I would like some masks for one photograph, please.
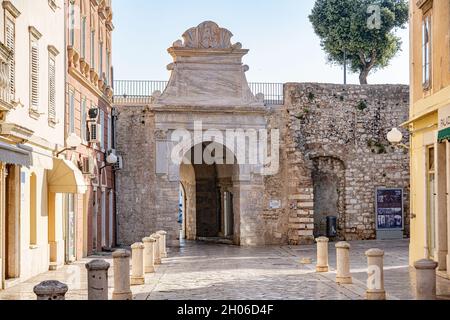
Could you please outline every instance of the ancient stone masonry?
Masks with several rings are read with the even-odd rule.
[[[408,86],[381,85],[367,86],[349,86],[305,83],[305,84],[285,84],[285,109],[287,120],[288,133],[286,138],[287,167],[294,173],[291,177],[295,182],[290,190],[291,211],[290,238],[291,243],[301,242],[313,235],[314,227],[312,223],[316,216],[316,232],[323,229],[321,215],[338,215],[338,237],[346,240],[371,239],[376,237],[375,224],[375,191],[377,187],[399,187],[405,189],[405,204],[409,201],[409,156],[405,150],[392,148],[386,140],[387,131],[407,121],[409,95]],[[409,235],[409,209],[406,204],[405,237]],[[297,239],[294,230],[299,230]],[[404,131],[405,138],[409,135]]]
[[[167,230],[168,245],[177,245],[181,227],[177,220],[181,201],[184,209],[183,230],[188,240],[212,237],[221,237],[238,245],[299,244],[313,243],[315,237],[325,235],[325,220],[327,216],[336,216],[338,220],[338,240],[371,239],[376,238],[375,221],[375,192],[377,187],[397,187],[405,189],[405,205],[409,197],[409,156],[403,149],[390,147],[385,137],[388,131],[406,121],[408,116],[409,94],[407,86],[387,85],[363,86],[302,83],[285,84],[285,104],[277,106],[264,106],[262,95],[252,95],[245,77],[248,68],[241,63],[246,52],[240,44],[231,44],[231,33],[212,22],[206,22],[189,30],[168,50],[175,61],[168,66],[172,72],[169,84],[164,92],[155,92],[148,105],[118,105],[117,144],[118,154],[123,156],[124,168],[117,172],[118,202],[118,227],[119,243],[129,245],[160,229]],[[176,164],[170,159],[174,145],[171,135],[180,128],[192,133],[200,120],[204,130],[224,132],[228,129],[280,130],[279,171],[272,175],[262,175],[260,166],[246,163],[226,164]],[[204,136],[188,147],[201,147],[203,151],[214,142]],[[406,204],[406,223],[405,236],[409,235],[409,211]],[[227,152],[236,153],[226,141],[223,145]],[[182,189],[184,200],[179,196]]]

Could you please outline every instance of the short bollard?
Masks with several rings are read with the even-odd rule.
[[[110,267],[110,264],[104,260],[93,260],[85,265],[88,273],[88,300],[108,300],[108,271]]]
[[[161,237],[160,246],[160,250],[161,258],[167,258],[167,241],[166,243],[167,232],[162,230],[157,232]]]
[[[147,237],[142,240],[144,244],[144,272],[147,273],[153,273],[155,272],[154,263],[154,247],[157,243],[156,239],[149,237]]]
[[[384,261],[383,263],[384,255],[384,251],[379,249],[372,249],[365,252],[368,259],[368,275],[366,297],[367,300],[386,300],[386,294],[384,286]]]
[[[130,289],[130,253],[125,250],[118,250],[113,253],[114,279],[114,283],[113,300],[132,300],[132,293]]]
[[[156,240],[154,254],[154,263],[155,265],[159,265],[163,262],[161,261],[160,244],[161,236],[160,235],[155,233],[150,236]]]
[[[321,273],[323,272],[327,272],[329,271],[328,248],[329,239],[325,237],[320,237],[316,239],[317,245],[317,262],[316,271]]]
[[[436,300],[436,270],[438,266],[438,263],[432,260],[425,259],[415,262],[414,266],[416,270],[416,300]]]
[[[337,271],[336,282],[340,284],[352,284],[352,277],[350,271],[350,244],[346,242],[340,242],[336,244],[336,255]]]
[[[65,295],[68,290],[68,286],[58,281],[45,281],[35,286],[33,290],[37,297],[37,300],[65,300]]]
[[[143,258],[144,248],[145,248],[143,243],[136,243],[131,246],[132,252],[132,266],[131,285],[141,285],[145,284],[144,269],[144,265]]]

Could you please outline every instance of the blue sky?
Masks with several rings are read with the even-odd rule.
[[[172,62],[167,50],[175,40],[180,39],[184,31],[206,20],[212,20],[234,33],[233,42],[241,42],[244,48],[251,50],[243,62],[251,67],[247,74],[248,80],[254,82],[316,82],[341,83],[343,78],[342,68],[328,64],[325,55],[321,49],[319,39],[314,33],[308,18],[315,1],[311,0],[137,0],[113,0],[114,19],[115,29],[113,37],[113,57],[115,80],[168,80],[169,74],[165,66]],[[403,49],[387,68],[369,76],[369,83],[409,83],[408,60],[408,29],[398,31],[403,40]],[[358,83],[358,75],[349,75],[349,83]]]

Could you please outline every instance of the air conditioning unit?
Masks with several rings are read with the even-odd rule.
[[[82,172],[83,174],[92,175],[94,174],[94,162],[92,157],[85,157],[84,159],[83,157]]]
[[[89,142],[92,143],[100,143],[100,136],[99,136],[101,132],[100,124],[96,123],[90,123],[89,126]]]
[[[123,168],[123,157],[121,156],[117,156],[118,159],[116,164],[114,166],[114,170],[122,170]]]
[[[88,122],[96,122],[98,121],[99,113],[99,108],[92,108],[88,110]]]

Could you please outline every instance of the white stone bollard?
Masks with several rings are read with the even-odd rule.
[[[366,253],[368,260],[368,275],[366,297],[367,300],[386,300],[386,294],[384,284],[384,261],[383,263],[384,255],[384,251],[379,249],[369,249]]]
[[[436,270],[438,266],[438,263],[432,260],[425,259],[415,262],[414,266],[416,270],[416,300],[436,300]]]
[[[336,257],[337,271],[336,282],[340,284],[352,284],[352,277],[350,271],[350,244],[346,242],[340,242],[336,244]]]
[[[154,263],[155,265],[159,265],[163,262],[161,261],[160,244],[161,237],[160,235],[155,233],[150,236],[156,240],[156,242],[154,248],[155,248],[154,253]]]
[[[147,237],[142,240],[144,244],[144,272],[147,273],[153,273],[155,272],[154,263],[154,257],[155,253],[154,252],[155,248],[154,248],[157,242],[155,238]]]
[[[161,244],[160,248],[161,258],[167,258],[167,240],[166,242],[167,232],[162,230],[157,232],[161,237],[161,239],[160,244]]]
[[[320,237],[316,239],[317,245],[317,262],[316,271],[321,273],[323,272],[327,272],[329,271],[329,267],[328,250],[329,239],[325,237]]]
[[[144,269],[144,249],[145,247],[143,243],[136,243],[131,246],[132,252],[132,266],[131,285],[141,285],[145,284]]]
[[[110,267],[110,264],[104,260],[93,260],[85,265],[88,275],[88,300],[108,300],[108,271]]]
[[[132,293],[130,289],[130,253],[125,250],[118,250],[113,253],[114,277],[114,283],[113,300],[132,300]]]
[[[37,300],[65,300],[65,295],[68,290],[68,286],[65,284],[58,281],[45,281],[35,286],[33,290],[37,297]]]

